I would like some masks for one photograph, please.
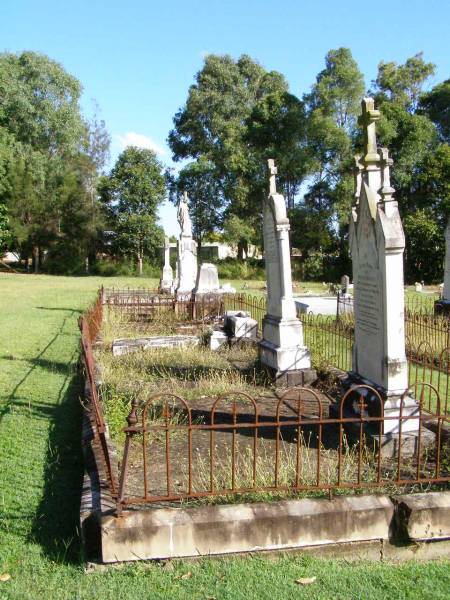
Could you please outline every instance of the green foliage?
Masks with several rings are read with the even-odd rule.
[[[378,74],[375,83],[375,89],[378,90],[378,101],[387,100],[399,105],[412,113],[417,109],[424,85],[428,78],[435,74],[435,65],[431,63],[426,63],[423,59],[423,53],[419,53],[414,56],[407,59],[404,65],[399,65],[394,62],[388,62],[380,61],[378,68]]]
[[[406,281],[411,282],[424,280],[428,282],[439,282],[442,278],[443,271],[442,267],[445,250],[445,243],[442,229],[438,226],[430,209],[422,209],[407,215],[404,220],[404,225],[407,243],[405,271]]]
[[[161,272],[161,267],[157,264],[143,260],[141,273],[139,270],[139,265],[137,265],[135,260],[123,258],[121,259],[115,259],[106,257],[96,261],[91,271],[93,274],[105,277],[132,277],[141,276],[151,278],[159,279]]]
[[[104,162],[109,144],[109,138],[100,122],[87,123],[81,116],[79,102],[82,89],[80,82],[64,70],[62,66],[44,55],[33,52],[24,52],[18,55],[7,53],[0,54],[0,202],[7,205],[12,237],[12,246],[20,251],[23,257],[33,256],[36,272],[45,250],[51,257],[47,265],[60,272],[64,265],[72,272],[77,272],[79,263],[84,263],[85,257],[95,251],[94,242],[99,224],[97,200],[94,193],[98,169]]]
[[[437,85],[428,93],[422,95],[420,103],[422,108],[428,116],[436,125],[442,140],[450,144],[450,79],[447,80]]]
[[[78,150],[85,131],[85,126],[80,115],[79,100],[82,90],[80,82],[74,77],[66,72],[60,64],[39,53],[26,51],[19,55],[7,53],[0,54],[0,126],[6,127],[17,141],[52,156],[59,154],[72,154]]]
[[[240,279],[245,281],[252,280],[265,280],[265,273],[263,261],[254,259],[248,259],[244,262],[233,258],[228,258],[217,262],[217,264],[219,277],[223,280],[228,279]]]
[[[275,159],[278,169],[279,176],[277,181],[278,185],[284,192],[288,206],[293,206],[295,197],[302,182],[309,173],[311,168],[311,159],[306,142],[306,113],[304,103],[293,95],[286,91],[279,91],[267,95],[257,102],[251,114],[247,120],[247,132],[245,137],[254,153],[253,165],[254,177],[252,195],[262,198],[267,192],[267,177],[265,167],[268,157]]]
[[[158,254],[159,248],[163,243],[163,231],[157,224],[157,207],[164,199],[166,192],[166,185],[162,165],[152,150],[130,146],[123,151],[118,158],[109,176],[103,177],[99,185],[99,192],[109,220],[109,225],[115,234],[113,250],[119,256],[136,256],[140,273],[142,268],[142,262],[144,257],[155,259]]]
[[[348,48],[341,47],[335,50],[330,50],[325,57],[325,69],[320,72],[310,94],[304,96],[311,111],[319,111],[325,117],[331,117],[336,126],[350,134],[352,133],[356,123],[356,116],[359,111],[360,101],[364,91],[364,80],[356,62]]]
[[[418,101],[427,80],[434,71],[434,66],[424,62],[421,54],[417,54],[402,65],[380,62],[378,76],[374,84],[373,93],[377,107],[381,110],[382,116],[378,128],[378,140],[381,145],[388,147],[395,164],[393,171],[393,181],[400,207],[404,214],[414,209],[415,196],[411,192],[421,164],[437,145],[437,134],[435,126],[427,116],[418,112]]]
[[[214,164],[202,156],[197,161],[187,164],[179,173],[177,177],[169,176],[169,189],[171,201],[176,204],[184,190],[189,196],[189,210],[193,226],[193,234],[196,240],[201,244],[202,239],[209,234],[213,233],[222,224],[222,215],[226,202],[223,196],[219,178]]]
[[[0,257],[1,253],[6,247],[11,238],[9,226],[9,220],[7,208],[4,204],[0,204]]]
[[[243,55],[236,61],[229,56],[208,55],[202,69],[197,73],[194,84],[190,87],[186,104],[174,117],[174,128],[169,134],[168,140],[175,160],[203,157],[213,165],[222,197],[228,206],[228,212],[251,222],[255,229],[259,229],[261,210],[261,194],[265,173],[265,164],[261,162],[261,151],[255,153],[254,146],[249,146],[249,126],[254,108],[269,95],[282,95],[288,91],[288,84],[281,74],[275,71],[269,72],[248,56]]]
[[[320,72],[310,93],[303,96],[307,109],[307,145],[311,163],[311,173],[307,192],[300,204],[297,218],[314,224],[311,232],[305,236],[305,229],[296,237],[294,245],[307,255],[311,251],[321,252],[336,236],[333,232],[337,231],[341,253],[345,254],[344,243],[352,195],[348,194],[351,177],[351,169],[356,122],[361,98],[364,90],[364,80],[356,62],[347,47],[329,51],[325,58],[325,69]]]

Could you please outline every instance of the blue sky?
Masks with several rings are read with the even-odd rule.
[[[318,72],[323,68],[325,55],[329,49],[345,46],[350,48],[365,77],[367,87],[375,77],[379,60],[402,62],[421,50],[425,59],[437,65],[436,75],[431,85],[450,77],[450,49],[448,27],[450,20],[450,0],[399,0],[366,2],[351,0],[283,0],[274,1],[262,0],[198,0],[157,2],[150,0],[97,0],[72,2],[48,0],[0,0],[0,46],[2,50],[17,52],[27,49],[43,52],[59,62],[82,82],[84,89],[82,104],[85,113],[92,113],[92,99],[97,102],[112,138],[111,152],[113,160],[127,142],[150,146],[158,151],[163,162],[170,164],[170,153],[165,142],[175,113],[185,103],[188,88],[207,53],[228,53],[235,57],[246,52],[269,69],[280,70],[286,77],[294,94],[301,95],[311,87]],[[160,211],[163,226],[168,234],[178,234],[174,208],[165,206]]]

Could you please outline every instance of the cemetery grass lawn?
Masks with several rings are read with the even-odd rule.
[[[344,561],[326,561],[308,557],[283,557],[275,559],[256,557],[161,564],[138,564],[85,574],[77,529],[82,469],[80,442],[81,411],[79,401],[83,384],[77,374],[78,342],[77,318],[92,300],[100,284],[136,285],[136,278],[75,278],[25,275],[0,275],[0,574],[10,574],[9,581],[0,581],[0,599],[24,600],[42,598],[67,600],[100,598],[104,600],[180,598],[204,599],[269,598],[273,600],[291,598],[397,598],[447,598],[450,587],[449,561],[442,561],[425,564],[412,563],[396,566],[390,564],[348,563]],[[294,582],[301,577],[317,577],[316,583],[303,587]]]

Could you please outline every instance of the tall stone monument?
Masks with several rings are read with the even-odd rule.
[[[178,261],[177,296],[181,296],[185,298],[189,297],[196,284],[197,272],[197,245],[192,236],[192,224],[188,210],[188,198],[185,191],[179,203],[177,216],[181,231],[178,246]]]
[[[164,250],[164,263],[161,281],[160,282],[160,291],[163,293],[172,293],[174,285],[172,268],[170,264],[170,244],[169,239],[166,235],[165,239]]]
[[[278,383],[288,385],[302,384],[314,378],[314,373],[311,369],[310,354],[303,342],[302,322],[297,318],[292,286],[289,235],[290,224],[287,217],[284,197],[276,192],[276,166],[271,158],[268,162],[270,177],[270,192],[263,205],[263,223],[264,251],[267,285],[267,313],[263,320],[263,338],[260,344],[260,359],[273,373]]]
[[[444,279],[444,285],[442,293],[442,298],[435,303],[435,313],[437,314],[450,315],[450,220],[449,218],[445,232],[446,253],[445,254]]]
[[[387,149],[377,150],[376,133],[376,123],[380,117],[380,112],[374,108],[374,100],[366,97],[362,102],[362,114],[358,121],[364,131],[364,155],[356,158],[355,200],[350,221],[350,248],[353,266],[355,333],[353,352],[352,370],[349,374],[350,384],[367,384],[377,389],[384,401],[384,416],[394,418],[384,420],[384,434],[396,434],[399,429],[399,422],[400,398],[408,387],[408,375],[405,348],[403,256],[405,245],[404,234],[397,203],[390,182],[390,169],[393,161],[389,158]],[[404,404],[403,413],[405,417],[417,414],[418,406],[414,399],[407,397]],[[402,432],[415,432],[418,428],[418,419],[409,419],[402,422]],[[369,415],[375,416],[379,411],[379,402],[367,395],[367,408]]]

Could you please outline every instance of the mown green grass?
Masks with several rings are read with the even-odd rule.
[[[82,470],[80,443],[80,406],[81,382],[77,374],[78,344],[77,318],[92,299],[100,284],[136,285],[136,279],[71,278],[24,275],[0,275],[0,574],[10,573],[10,581],[0,582],[0,599],[33,599],[42,598],[67,600],[100,598],[104,600],[180,598],[223,600],[241,598],[275,599],[298,598],[377,598],[447,598],[450,587],[449,561],[443,561],[426,564],[410,563],[399,566],[361,562],[327,561],[304,557],[286,557],[275,560],[258,557],[212,560],[206,559],[193,563],[134,565],[85,575],[77,528]],[[317,576],[316,583],[306,587],[296,585],[295,578]],[[189,572],[191,576],[185,579],[179,577]]]

